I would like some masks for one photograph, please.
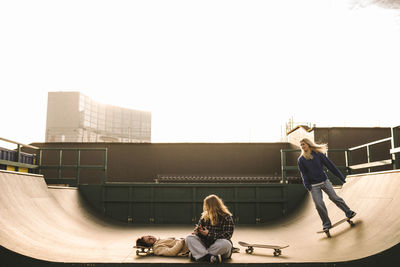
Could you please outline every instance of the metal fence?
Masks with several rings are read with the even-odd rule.
[[[371,172],[373,168],[391,165],[393,169],[399,169],[400,167],[399,161],[400,157],[399,153],[400,153],[399,141],[397,131],[400,127],[400,126],[396,126],[391,128],[391,136],[387,138],[382,139],[358,146],[345,149],[328,149],[327,154],[334,152],[343,152],[343,156],[345,157],[346,166],[337,166],[345,175],[349,175],[354,173],[354,171],[359,170],[363,172]],[[297,165],[287,165],[287,154],[295,152],[299,153],[302,150],[298,149],[281,149],[281,168],[282,174],[281,183],[287,183],[287,172],[290,171],[298,170]],[[376,145],[378,145],[386,142],[390,142],[390,148],[388,152],[391,158],[386,159],[374,160],[374,156],[371,148]],[[353,164],[353,156],[354,152],[365,149],[366,157],[368,162],[357,164]]]
[[[101,183],[104,184],[107,182],[107,148],[39,148],[39,173],[43,173],[45,170],[57,170],[57,177],[45,177],[46,182],[54,184],[68,184],[72,186],[76,186],[80,184],[80,171],[87,169],[94,170],[98,170],[102,171],[102,178]],[[102,152],[103,156],[103,160],[102,164],[93,165],[81,164],[81,154],[86,151],[87,152],[94,151],[98,151]],[[58,158],[57,164],[42,164],[43,154],[46,151],[55,151],[58,153],[57,160]],[[66,151],[74,152],[76,155],[75,164],[67,164],[63,163],[63,153]],[[67,169],[75,171],[75,177],[70,177],[64,178],[62,175],[62,171]]]

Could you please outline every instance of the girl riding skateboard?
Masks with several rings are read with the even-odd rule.
[[[345,178],[333,163],[326,157],[327,145],[324,144],[320,145],[316,144],[307,138],[303,138],[300,142],[300,146],[302,151],[300,156],[298,159],[298,167],[302,177],[303,183],[306,188],[311,194],[313,200],[318,213],[322,221],[324,231],[329,230],[332,226],[325,204],[323,200],[322,191],[323,191],[328,195],[330,200],[336,204],[345,214],[348,219],[352,218],[357,214],[349,208],[343,199],[338,196],[334,190],[332,184],[323,169],[324,165],[345,184]]]

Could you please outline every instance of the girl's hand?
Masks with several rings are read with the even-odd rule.
[[[200,226],[202,225],[198,225],[196,224],[192,234],[198,234],[199,233],[199,229],[203,228]]]
[[[205,228],[200,228],[198,229],[198,233],[199,233],[204,236],[207,236],[209,232],[209,230]]]

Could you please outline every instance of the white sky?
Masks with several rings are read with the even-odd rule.
[[[47,95],[48,91],[79,91],[102,103],[152,112],[152,142],[274,142],[280,140],[282,127],[292,115],[295,121],[314,123],[318,126],[394,126],[400,124],[398,112],[400,90],[400,11],[369,5],[358,7],[350,0],[311,0],[217,1],[164,0],[124,1],[55,1],[13,1],[0,1],[0,71],[1,111],[0,136],[24,143],[43,142],[45,134]]]

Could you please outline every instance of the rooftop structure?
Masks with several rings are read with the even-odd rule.
[[[142,111],[98,103],[87,96],[79,92],[49,92],[48,97],[47,118],[45,140],[47,142],[123,142],[146,143],[151,142],[151,112]]]

